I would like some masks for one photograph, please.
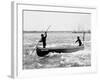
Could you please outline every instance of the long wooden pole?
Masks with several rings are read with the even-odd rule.
[[[83,32],[83,44],[84,46],[85,36],[85,32]]]

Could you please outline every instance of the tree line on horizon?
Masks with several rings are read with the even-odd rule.
[[[86,31],[82,30],[80,31],[48,31],[48,33],[53,32],[57,33],[58,32],[64,32],[62,33],[66,32],[69,33],[67,32],[72,33],[83,33],[83,32],[87,33],[91,33],[91,31],[89,30]],[[23,33],[42,33],[46,31],[44,31],[23,31]]]

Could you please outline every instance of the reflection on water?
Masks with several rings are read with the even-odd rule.
[[[49,53],[50,57],[41,58],[36,55],[36,51],[35,51],[32,53],[31,53],[38,40],[40,39],[40,33],[24,33],[24,43],[23,47],[24,45],[23,58],[23,69],[33,69],[46,68],[50,68],[65,67],[78,67],[87,66],[91,66],[91,47],[90,34],[88,33],[86,33],[85,38],[84,45],[85,43],[85,49],[83,50],[71,53]],[[80,36],[82,41],[83,38],[83,34],[81,33],[75,33],[77,34],[73,33],[48,33],[47,42],[47,47],[51,47],[65,45],[75,45],[76,47],[77,43],[76,45],[75,43],[77,36]],[[30,55],[31,54],[33,55]]]

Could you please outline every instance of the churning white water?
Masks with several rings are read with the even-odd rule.
[[[34,47],[37,43],[37,42],[40,38],[41,33],[24,33],[23,50],[24,48],[23,53],[23,69],[33,69],[48,68],[52,68],[67,67],[82,67],[91,66],[91,37],[90,39],[91,35],[90,33],[86,33],[85,38],[84,45],[85,43],[85,48],[84,50],[76,51],[78,52],[66,53],[49,53],[49,57],[41,58],[36,55],[36,51],[33,52],[31,56],[30,54],[34,48]],[[58,32],[60,33],[48,33],[47,40],[47,47],[52,47],[61,46],[68,45],[66,46],[71,45],[76,46],[79,44],[75,43],[75,42],[77,38],[77,36],[81,36],[80,37],[83,42],[82,38],[83,40],[83,34],[81,33],[62,33]],[[38,45],[42,47],[41,43]]]

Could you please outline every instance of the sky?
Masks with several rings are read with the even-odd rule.
[[[65,12],[67,13],[54,12],[50,12],[36,11],[24,11],[24,24],[23,22],[24,26],[24,31],[44,31],[49,27],[47,26],[51,26],[49,30],[50,31],[68,31],[83,30],[90,30],[91,28],[91,14],[87,14],[81,13],[82,14],[78,13],[69,13]]]

